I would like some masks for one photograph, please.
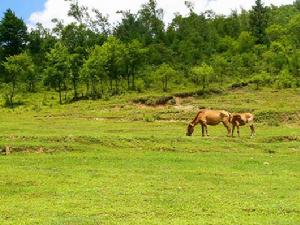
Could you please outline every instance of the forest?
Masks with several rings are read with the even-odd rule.
[[[74,23],[66,24],[53,17],[54,29],[48,29],[39,24],[31,29],[27,28],[25,22],[9,9],[4,14],[0,22],[0,80],[5,106],[13,107],[16,96],[26,93],[56,90],[60,104],[86,99],[99,99],[131,92],[141,92],[148,90],[167,92],[171,90],[221,88],[232,85],[251,84],[257,89],[266,86],[278,89],[300,87],[300,1],[296,0],[293,4],[280,6],[265,6],[261,0],[257,0],[250,10],[233,11],[230,15],[218,15],[212,11],[196,12],[192,2],[184,2],[190,13],[184,16],[177,13],[170,24],[165,24],[163,19],[164,11],[157,7],[156,0],[150,0],[139,8],[137,13],[119,10],[123,18],[114,26],[109,23],[109,18],[96,9],[90,9],[74,0],[65,0],[71,2],[68,15],[74,18]]]

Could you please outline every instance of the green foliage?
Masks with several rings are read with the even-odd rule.
[[[89,94],[94,98],[96,98],[100,93],[104,95],[104,88],[103,84],[107,81],[108,77],[108,75],[105,69],[106,64],[107,62],[106,53],[102,47],[98,46],[96,46],[91,52],[88,58],[84,63],[80,73],[82,80],[84,80],[87,85],[87,92],[91,91],[90,92]],[[101,88],[100,92],[99,92],[97,87],[100,83],[101,84]]]
[[[101,46],[96,46],[94,50],[92,50],[89,57],[85,62],[82,68],[81,73],[81,77],[84,79],[88,86],[91,85],[91,94],[93,98],[100,95],[104,94],[104,85],[108,79],[109,83],[109,87],[111,94],[119,94],[120,90],[120,84],[122,77],[125,73],[125,60],[126,50],[124,44],[114,37],[109,37],[105,44]],[[134,63],[134,60],[140,60],[132,57],[138,57],[132,52],[135,50],[131,49],[132,58],[129,59],[133,60],[130,64]],[[100,82],[101,86],[101,92],[97,91],[97,87]],[[127,66],[131,66],[128,63]],[[113,89],[113,83],[115,84]]]
[[[177,75],[177,73],[170,65],[166,64],[163,64],[159,66],[154,72],[155,77],[160,81],[161,81],[162,86],[162,90],[165,92],[168,91],[169,86],[167,85],[171,82],[170,81],[175,79]]]
[[[225,77],[227,74],[228,68],[229,70],[229,65],[225,57],[221,55],[214,55],[216,56],[212,57],[212,67],[214,68],[215,74],[215,80],[219,82],[220,82],[221,86],[223,85]]]
[[[268,11],[267,7],[264,7],[262,1],[260,0],[256,0],[255,3],[255,4],[250,12],[249,22],[250,26],[250,29],[253,35],[256,39],[256,43],[259,44],[267,44],[268,40],[266,34],[266,29],[268,25],[268,21],[269,17],[268,15]]]
[[[28,37],[27,28],[25,24],[21,19],[17,18],[15,14],[9,8],[4,14],[4,16],[0,22],[0,45],[3,49],[4,58],[5,57],[11,56],[13,55],[20,54],[25,48]]]
[[[35,72],[30,75],[22,82],[28,86],[27,91],[42,91],[42,79],[48,87],[55,87],[58,92],[64,91],[65,98],[77,100],[90,98],[95,99],[135,91],[139,92],[157,89],[162,83],[165,91],[171,87],[184,90],[190,87],[193,83],[197,85],[202,84],[203,88],[217,86],[222,87],[233,83],[237,80],[251,81],[254,75],[257,86],[261,86],[259,76],[261,70],[269,73],[274,79],[282,70],[289,70],[290,74],[296,79],[300,78],[299,61],[299,16],[298,1],[288,5],[265,7],[261,0],[257,0],[251,10],[232,11],[228,16],[219,15],[210,10],[203,13],[197,13],[194,9],[193,3],[187,1],[185,4],[189,12],[187,15],[176,14],[170,24],[163,24],[163,10],[159,8],[156,0],[148,0],[135,14],[128,11],[118,11],[122,16],[122,20],[114,26],[108,23],[108,18],[95,9],[90,10],[87,6],[81,5],[75,0],[67,0],[70,4],[69,15],[77,21],[66,25],[58,19],[53,19],[54,28],[50,30],[39,24],[27,36],[27,29],[22,20],[17,18],[11,10],[6,11],[0,25],[0,55],[1,59],[0,73],[4,82],[6,78],[2,63],[7,55],[8,39],[14,40],[15,46],[8,49],[29,54],[34,64]],[[62,44],[67,51],[63,50],[63,57],[68,65],[62,67],[67,71],[61,71],[63,80],[60,88],[49,81],[49,74],[56,74],[57,69],[53,69],[49,63],[49,55],[57,42]],[[172,65],[176,75],[163,78],[154,71],[162,65]],[[193,73],[191,68],[209,64],[213,72],[205,78],[202,72]],[[164,74],[159,68],[157,73]],[[8,34],[15,34],[7,39]]]
[[[291,56],[290,59],[290,64],[291,70],[294,76],[298,79],[300,78],[300,50],[294,50],[294,51]]]
[[[124,56],[125,70],[128,87],[128,89],[134,90],[136,89],[135,78],[136,80],[137,71],[143,66],[146,56],[148,49],[144,48],[139,40],[135,39],[125,45]]]
[[[274,24],[270,26],[266,29],[266,32],[269,40],[272,41],[277,41],[282,39],[287,33],[287,28],[282,25],[278,24]]]
[[[260,87],[265,86],[270,86],[272,83],[272,78],[270,74],[265,71],[260,72],[262,73],[258,73],[253,76],[250,81],[250,82],[255,84],[256,86],[257,91]]]
[[[253,49],[255,42],[254,36],[253,38],[250,33],[245,31],[244,31],[242,32],[241,32],[238,38],[238,45],[239,51],[240,53],[247,52],[251,51]]]
[[[297,48],[299,48],[300,46],[300,38],[299,40],[300,34],[300,14],[299,14],[295,16],[290,20],[290,21],[288,25],[288,31],[291,36],[292,40]]]
[[[204,63],[200,66],[196,66],[191,69],[191,76],[192,80],[195,85],[199,85],[202,84],[203,89],[204,89],[209,86],[210,81],[214,73],[214,69],[210,66]]]
[[[275,87],[278,89],[289,88],[296,87],[297,83],[297,80],[291,75],[287,69],[281,71],[275,81]]]
[[[69,77],[71,64],[70,63],[70,58],[66,47],[61,43],[57,43],[51,51],[47,55],[47,66],[44,72],[46,76],[45,79],[45,84],[51,87],[55,88],[55,89],[59,94],[59,101],[61,105],[62,103],[62,91],[67,89],[67,81]]]
[[[28,41],[27,50],[31,57],[35,65],[37,73],[41,74],[44,69],[46,65],[46,56],[49,51],[53,48],[57,40],[56,39],[51,33],[50,29],[44,28],[41,24],[37,24],[35,29],[30,32],[28,37]],[[38,79],[42,78],[39,75]]]
[[[34,76],[35,72],[34,69],[34,65],[30,57],[25,53],[20,53],[22,54],[11,56],[6,58],[6,60],[3,64],[5,71],[6,75],[6,79],[5,80],[7,84],[5,89],[6,89],[4,96],[5,99],[9,106],[13,107],[13,99],[15,96],[18,86],[20,86],[21,81],[30,81],[32,84],[34,81]]]
[[[156,0],[148,0],[148,2],[142,5],[142,6],[138,13],[139,15],[138,20],[140,25],[141,24],[142,25],[140,31],[142,35],[142,39],[144,44],[149,45],[147,44],[159,43],[163,42],[165,38],[164,29],[164,24],[162,20],[163,14],[163,10],[159,8],[157,8],[157,4]]]
[[[213,53],[217,44],[217,33],[213,25],[209,23],[209,21],[203,13],[199,15],[192,11],[186,18],[181,15],[176,15],[172,22],[168,28],[167,33],[168,38],[168,42],[178,59],[176,60],[187,65],[194,65],[202,61],[205,56]]]

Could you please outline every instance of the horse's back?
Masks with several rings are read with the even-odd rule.
[[[206,110],[203,114],[203,118],[200,119],[204,120],[209,125],[216,125],[222,122],[228,118],[229,120],[230,115],[227,111],[223,110]]]

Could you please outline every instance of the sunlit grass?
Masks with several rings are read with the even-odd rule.
[[[13,109],[2,108],[0,120],[0,146],[10,146],[11,154],[0,156],[0,224],[123,224],[273,224],[300,224],[300,147],[300,132],[297,117],[299,97],[297,90],[285,90],[280,93],[268,90],[257,92],[246,90],[205,98],[197,98],[185,99],[178,107],[170,105],[163,107],[141,107],[130,102],[134,95],[98,101],[84,101],[59,106],[54,98],[49,97],[54,93],[27,95],[26,104]],[[249,109],[261,119],[256,124],[257,133],[255,138],[250,139],[250,127],[241,127],[241,138],[226,138],[226,130],[223,126],[209,127],[210,137],[202,138],[200,127],[196,128],[194,137],[185,137],[186,125],[195,115],[199,106],[238,111]],[[50,99],[50,103],[43,104],[39,101],[46,96]],[[279,113],[279,117],[268,117],[270,111]]]

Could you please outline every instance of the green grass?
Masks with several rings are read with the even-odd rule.
[[[125,96],[104,101],[84,101],[66,105],[58,106],[55,99],[51,100],[51,93],[31,95],[26,98],[25,104],[14,109],[1,108],[0,127],[0,146],[11,146],[12,154],[0,156],[0,224],[84,225],[109,224],[247,224],[278,224],[282,225],[300,224],[300,134],[298,117],[300,96],[298,90],[285,90],[277,93],[267,89],[259,92],[243,90],[205,98],[194,98],[182,99],[180,106],[150,107],[143,107],[132,104],[130,100],[137,96]],[[249,139],[250,127],[241,127],[241,138],[227,138],[224,126],[209,127],[210,137],[202,138],[199,127],[193,137],[185,137],[186,125],[195,115],[199,106],[222,108],[232,111],[240,111],[251,109],[258,118],[256,138]],[[45,98],[50,99],[50,103],[45,104],[39,103]]]

